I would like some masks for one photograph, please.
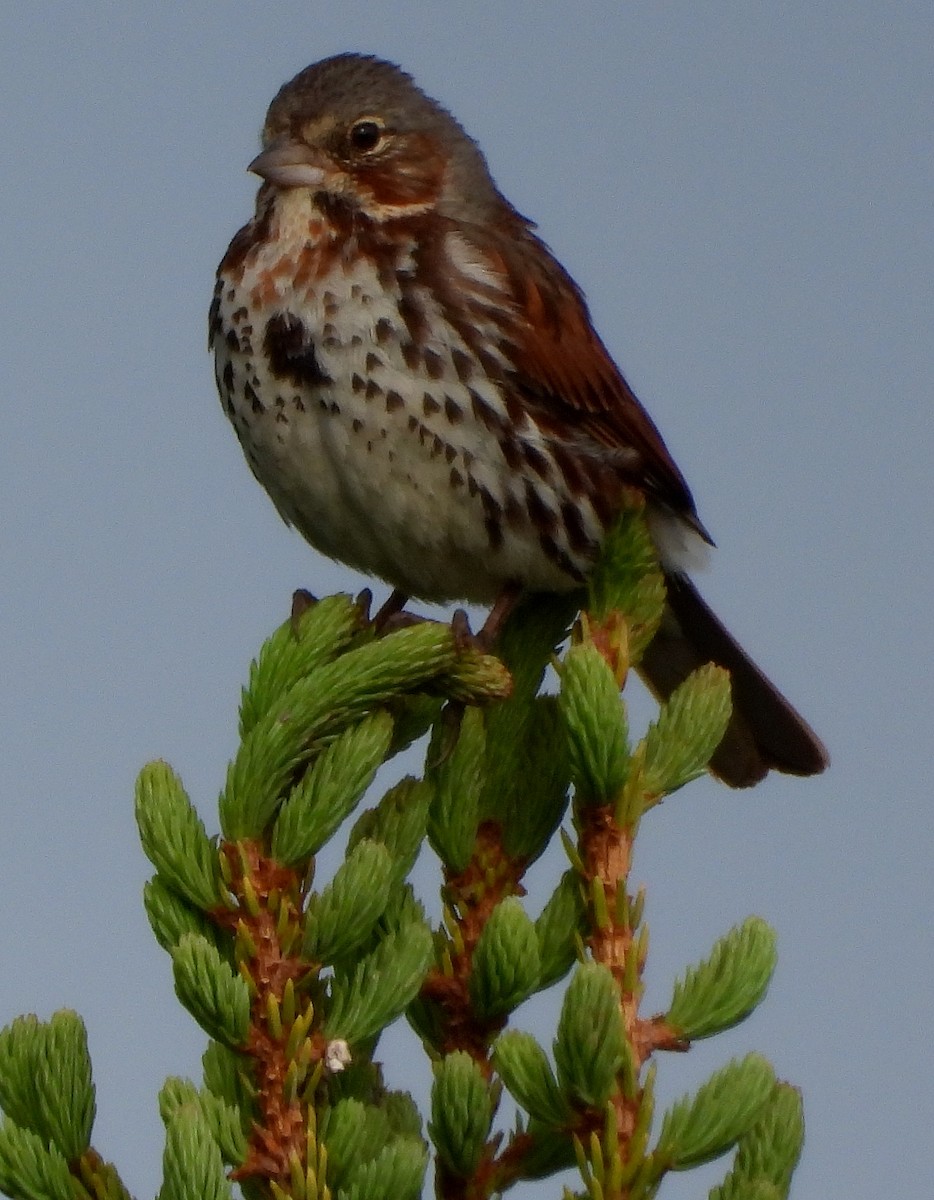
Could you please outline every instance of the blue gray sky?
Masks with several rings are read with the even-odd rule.
[[[663,1006],[675,974],[748,912],[763,914],[779,930],[781,962],[766,1004],[738,1031],[661,1064],[660,1095],[671,1100],[730,1056],[758,1047],[804,1092],[809,1133],[795,1196],[928,1198],[933,1186],[932,915],[934,652],[932,527],[934,259],[934,12],[928,0],[694,4],[418,2],[116,4],[21,5],[6,14],[0,56],[2,436],[0,440],[0,643],[3,722],[0,726],[0,1020],[71,1005],[87,1020],[98,1088],[97,1145],[141,1198],[158,1187],[162,1138],[154,1097],[166,1073],[196,1074],[204,1038],[174,1002],[168,961],[149,936],[139,897],[148,872],[132,822],[132,782],[144,761],[161,755],[178,768],[211,829],[248,662],[301,585],[319,593],[360,588],[362,579],[319,558],[282,524],[249,473],[216,399],[204,340],[214,267],[232,234],[250,213],[256,181],[245,174],[269,98],[306,63],[344,49],[371,51],[400,62],[480,140],[503,191],[529,216],[587,293],[600,331],[668,439],[719,547],[702,590],[827,740],[834,766],[817,781],[773,778],[750,795],[701,781],[644,822],[634,875],[646,884],[651,935],[647,1006]],[[672,1200],[704,1193],[689,1175],[668,1184]],[[556,856],[537,868],[532,901],[562,864]],[[522,1019],[547,1040],[549,1013],[535,1008]],[[393,1083],[421,1088],[425,1078],[394,1066]],[[430,890],[434,867],[426,860],[418,880]],[[719,1163],[701,1173],[708,1187],[725,1169]],[[412,1045],[396,1032],[385,1053]]]

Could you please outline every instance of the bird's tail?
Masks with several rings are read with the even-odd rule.
[[[666,574],[668,601],[661,626],[643,658],[638,669],[655,696],[663,700],[696,668],[711,661],[729,670],[732,681],[733,713],[726,732],[710,763],[710,770],[731,787],[752,787],[771,770],[804,776],[820,773],[829,764],[826,749],[813,730],[735,641],[686,577]]]

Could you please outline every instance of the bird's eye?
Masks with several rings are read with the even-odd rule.
[[[370,119],[364,119],[356,122],[349,131],[349,141],[353,149],[360,152],[368,152],[374,150],[382,140],[383,134],[383,128],[377,121]]]

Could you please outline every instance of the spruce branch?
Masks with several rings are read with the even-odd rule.
[[[383,1110],[403,1111],[383,1088],[370,1058],[376,1037],[410,1003],[425,977],[432,953],[431,931],[404,883],[425,833],[431,790],[427,784],[404,779],[355,823],[344,862],[328,884],[316,890],[314,855],[359,804],[380,763],[392,753],[396,717],[422,698],[446,697],[459,705],[488,703],[509,693],[511,679],[497,659],[460,645],[449,628],[425,623],[376,637],[362,605],[340,596],[318,604],[301,595],[290,619],[267,643],[253,667],[241,702],[241,744],[220,800],[222,839],[208,860],[179,781],[164,767],[148,768],[140,788],[139,813],[144,844],[159,872],[147,889],[147,908],[159,940],[172,953],[179,997],[214,1039],[205,1061],[205,1092],[174,1086],[162,1105],[168,1131],[166,1179],[175,1190],[186,1148],[208,1131],[235,1178],[253,1195],[329,1194],[327,1145],[317,1134],[323,1125],[342,1137],[338,1106],[357,1104],[372,1134],[366,1163],[345,1163],[341,1187],[346,1195],[417,1195],[426,1160],[417,1120],[397,1130]],[[211,887],[190,884],[181,851],[169,858],[150,831],[166,809],[179,826]]]
[[[630,882],[633,847],[645,814],[704,770],[730,718],[729,680],[718,667],[702,667],[673,692],[642,738],[632,735],[624,697],[626,681],[663,618],[664,582],[638,504],[621,516],[586,595],[528,598],[511,614],[493,657],[447,626],[421,620],[377,631],[366,598],[296,596],[291,617],[269,638],[250,670],[240,707],[240,742],[219,800],[220,837],[211,839],[174,771],[162,762],[143,768],[135,797],[141,841],[156,871],[143,896],[153,932],[170,957],[178,998],[209,1035],[201,1086],[173,1077],[159,1096],[166,1139],[161,1200],[227,1199],[235,1181],[247,1200],[413,1200],[421,1194],[431,1141],[439,1200],[488,1200],[521,1180],[544,1179],[576,1163],[585,1194],[597,1200],[639,1200],[656,1195],[666,1175],[737,1148],[731,1169],[712,1200],[787,1195],[803,1136],[800,1096],[757,1054],[729,1064],[655,1121],[654,1082],[662,1050],[682,1050],[743,1020],[763,1000],[775,963],[775,935],[759,917],[739,923],[675,983],[667,1012],[642,1012],[648,948],[647,897]],[[22,1017],[0,1033],[0,1188],[17,1200],[120,1200],[128,1193],[91,1146],[95,1094],[82,1024],[64,1012],[47,1023]],[[375,1057],[382,1031],[405,1012],[434,1066],[428,1126],[411,1096],[387,1090]],[[538,915],[526,911],[524,879],[559,830],[569,863]],[[529,995],[569,978],[550,1043],[516,1027],[516,1012]],[[361,812],[382,764],[430,728],[423,778],[405,777]],[[440,862],[442,921],[434,930],[407,877],[426,839]],[[325,879],[316,855],[352,820],[342,863]],[[520,1110],[514,1129],[504,1128],[504,1091]],[[558,693],[549,693],[548,666],[557,668]]]

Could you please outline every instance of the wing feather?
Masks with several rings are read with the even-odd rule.
[[[505,241],[488,260],[504,267],[513,304],[509,338],[514,386],[520,391],[522,402],[546,436],[580,450],[585,458],[601,457],[615,467],[624,483],[638,488],[711,541],[698,518],[692,494],[655,425],[596,333],[583,294],[549,251],[526,227],[520,237]]]

